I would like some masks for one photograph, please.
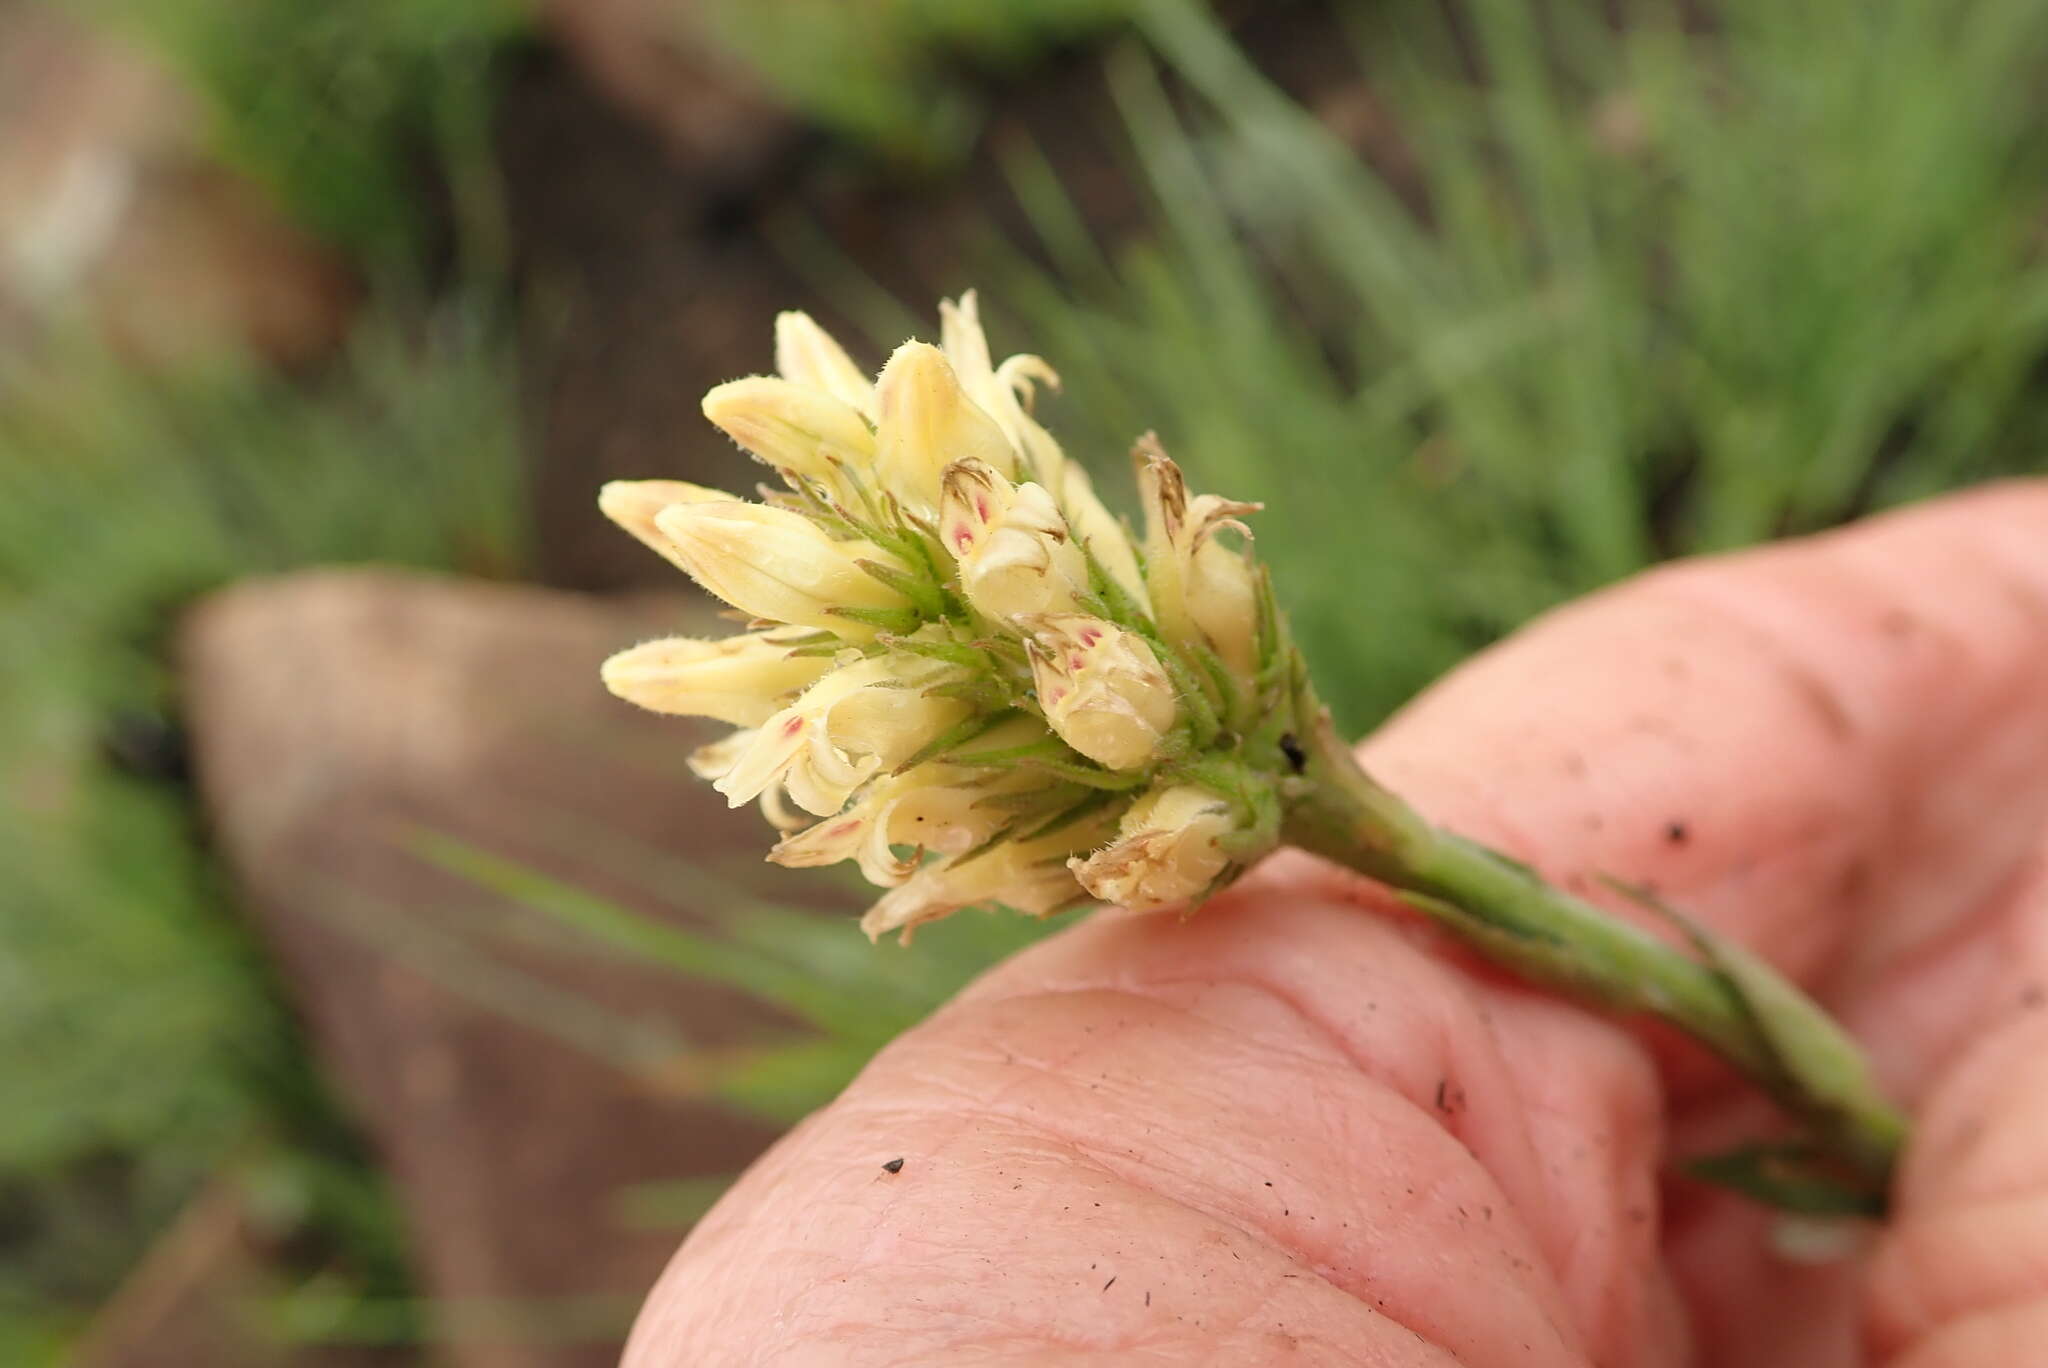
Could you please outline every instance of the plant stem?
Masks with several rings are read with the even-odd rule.
[[[1697,959],[1590,904],[1549,886],[1529,867],[1430,823],[1363,772],[1319,706],[1301,709],[1316,720],[1301,740],[1301,773],[1289,786],[1284,833],[1290,843],[1371,876],[1467,945],[1529,980],[1614,1012],[1652,1015],[1685,1031],[1758,1085],[1807,1128],[1794,1165],[1740,1186],[1785,1205],[1815,1209],[1811,1184],[1824,1184],[1857,1210],[1878,1209],[1907,1123],[1877,1089],[1857,1048],[1825,1012],[1758,960],[1659,906],[1705,956]],[[1786,1189],[1776,1196],[1756,1191],[1774,1182]]]

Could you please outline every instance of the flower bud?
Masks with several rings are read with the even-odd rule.
[[[1015,457],[1009,442],[995,421],[969,398],[942,352],[928,344],[912,341],[897,348],[877,380],[877,466],[885,485],[914,507],[929,512],[937,509],[944,469],[959,460],[980,460],[1008,478],[1015,472]]]
[[[778,378],[756,376],[721,384],[707,393],[701,404],[704,415],[762,462],[840,492],[861,479],[874,465],[875,441],[866,421],[854,408],[821,391]]]
[[[1087,819],[1029,839],[1002,841],[964,859],[928,865],[878,900],[862,919],[861,928],[872,940],[899,928],[907,935],[918,925],[975,905],[1000,904],[1030,916],[1045,917],[1081,900],[1084,894],[1065,863],[1076,848],[1084,848],[1108,832],[1107,817]]]
[[[708,591],[755,618],[828,630],[860,640],[872,635],[873,630],[834,610],[905,610],[911,605],[902,594],[868,574],[858,563],[865,559],[901,570],[900,562],[865,541],[833,541],[811,519],[787,509],[729,500],[721,502],[672,505],[656,516],[656,526],[674,547],[673,559]]]
[[[1087,564],[1050,494],[1035,482],[1014,486],[983,462],[959,462],[947,469],[940,511],[940,541],[958,562],[961,591],[976,610],[1005,624],[1020,615],[1077,612],[1076,594],[1087,589]]]
[[[970,713],[967,703],[931,691],[954,676],[948,667],[906,655],[883,655],[843,666],[822,677],[792,704],[763,721],[751,747],[714,785],[736,807],[758,796],[772,784],[783,784],[798,807],[822,817],[838,813],[855,789],[878,773],[897,767]]]
[[[1079,614],[1049,615],[1032,623],[1027,645],[1038,699],[1049,726],[1073,749],[1111,769],[1138,769],[1156,757],[1160,743],[1175,721],[1177,709],[1172,684],[1149,645],[1138,635],[1101,619]]]
[[[1235,827],[1228,802],[1215,793],[1192,784],[1153,789],[1130,808],[1120,822],[1117,839],[1090,856],[1069,861],[1074,877],[1097,898],[1137,911],[1149,911],[1187,901],[1206,893],[1232,863],[1221,842]]]
[[[1216,540],[1216,532],[1228,528],[1250,536],[1237,517],[1260,507],[1207,494],[1190,500],[1180,469],[1166,456],[1153,434],[1147,434],[1135,448],[1140,492],[1146,515],[1146,566],[1153,611],[1163,636],[1176,645],[1208,647],[1239,677],[1248,679],[1256,668],[1259,602],[1258,585],[1247,554],[1229,549]]]
[[[1260,602],[1259,583],[1248,548],[1235,551],[1211,537],[1199,543],[1184,573],[1188,614],[1195,627],[1214,648],[1226,666],[1241,680],[1251,680],[1257,668]]]
[[[832,667],[829,658],[792,655],[787,630],[736,635],[720,639],[670,638],[646,642],[614,655],[603,664],[602,679],[614,695],[655,712],[709,717],[741,727],[757,726],[778,710],[785,696],[809,686]]]
[[[776,371],[786,380],[822,392],[872,419],[874,408],[874,387],[868,375],[859,369],[836,340],[805,313],[791,310],[777,316],[775,334]]]
[[[723,491],[674,480],[619,480],[606,483],[599,492],[600,511],[637,539],[677,565],[682,566],[672,541],[657,528],[656,519],[663,510],[674,505],[708,502],[740,502],[735,496]]]
[[[1049,492],[1074,538],[1142,609],[1148,605],[1147,590],[1126,530],[1095,495],[1085,470],[1067,461],[1055,440],[1029,415],[1027,403],[1037,382],[1058,389],[1058,374],[1038,356],[1016,355],[993,367],[973,291],[966,291],[958,301],[941,302],[942,348],[968,398],[994,419],[1019,461],[1016,467]],[[1011,466],[1000,466],[1001,473],[1014,478]],[[1085,573],[1075,581],[1086,589]]]

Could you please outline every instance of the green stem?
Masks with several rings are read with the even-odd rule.
[[[1879,1092],[1854,1044],[1822,1010],[1762,963],[1669,912],[1705,957],[1699,960],[1589,904],[1550,886],[1526,866],[1430,823],[1364,772],[1313,702],[1300,710],[1316,719],[1301,743],[1300,775],[1289,784],[1284,834],[1288,842],[1375,878],[1457,938],[1520,976],[1615,1012],[1647,1014],[1680,1027],[1758,1085],[1806,1127],[1805,1145],[1814,1160],[1796,1180],[1853,1188],[1863,1209],[1878,1208],[1906,1130],[1904,1119]],[[1803,1188],[1783,1199],[1786,1206],[1814,1200]],[[1756,1189],[1785,1179],[1783,1171],[1755,1179]]]

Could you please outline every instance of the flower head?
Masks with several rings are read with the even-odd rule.
[[[873,935],[990,902],[1042,916],[1093,894],[1147,908],[1199,897],[1228,880],[1271,834],[1258,818],[1284,773],[1298,678],[1250,555],[1217,539],[1255,506],[1189,494],[1155,442],[1140,448],[1146,537],[1138,542],[1031,412],[1036,393],[1058,379],[1036,356],[992,360],[972,293],[942,307],[941,345],[904,343],[873,382],[809,316],[787,312],[776,320],[775,376],[734,380],[705,396],[706,416],[782,476],[789,489],[754,503],[678,481],[617,482],[604,488],[603,511],[752,621],[751,630],[717,641],[678,637],[629,648],[606,663],[606,686],[646,708],[713,718],[740,728],[689,759],[735,806],[755,799],[785,833],[769,857],[792,867],[851,860],[887,892],[862,924]]]

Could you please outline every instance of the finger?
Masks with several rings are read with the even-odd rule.
[[[2024,1355],[1992,1352],[2016,1326],[2041,1325],[2048,1312],[2048,991],[2048,861],[2018,893],[2019,910],[2004,941],[2005,965],[1996,1015],[1985,1023],[1933,1088],[1902,1170],[1896,1213],[1873,1262],[1867,1289],[1866,1322],[1870,1347],[1880,1358],[1984,1366],[2026,1361]]]
[[[1655,1216],[1647,1155],[1656,1151],[1656,1098],[1639,1052],[1575,1012],[1503,987],[1465,984],[1394,928],[1324,901],[1229,900],[1186,927],[1158,917],[1087,926],[1030,951],[884,1053],[844,1097],[781,1145],[690,1238],[635,1335],[634,1365],[683,1361],[662,1354],[776,1319],[850,1361],[971,1361],[980,1353],[1084,1352],[1115,1362],[1268,1362],[1285,1350],[1335,1362],[1557,1364],[1675,1362],[1675,1346],[1640,1280],[1608,1277],[1617,1263],[1645,1265]],[[1549,1269],[1579,1284],[1577,1305]],[[899,1154],[906,1163],[891,1176],[876,1165]]]

